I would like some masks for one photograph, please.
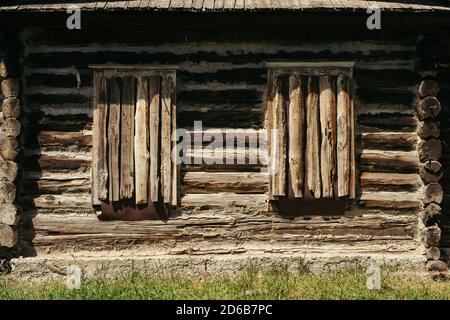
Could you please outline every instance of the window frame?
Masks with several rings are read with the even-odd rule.
[[[355,88],[353,76],[354,61],[267,61],[266,64],[268,71],[267,92],[265,104],[267,113],[273,111],[268,109],[273,107],[268,104],[273,104],[272,97],[272,91],[275,86],[273,82],[280,77],[284,77],[296,74],[302,76],[314,77],[327,76],[346,76],[349,80],[349,85],[348,92],[350,103],[350,113],[349,117],[351,122],[350,143],[351,141],[350,152],[349,194],[347,198],[356,199],[356,130],[355,107]],[[268,199],[273,204],[272,208],[276,207],[277,200],[282,199],[287,199],[288,193],[287,187],[284,196],[274,196],[271,188],[271,183],[269,180],[269,190]],[[272,146],[269,137],[270,133],[267,131],[268,143],[268,153],[269,157],[268,161],[269,179],[271,179],[271,150]],[[272,115],[267,114],[266,130],[271,130],[273,123]],[[287,154],[289,153],[286,150],[286,162],[289,162]],[[289,140],[286,141],[286,149],[289,144]],[[287,169],[285,174],[289,175]],[[326,198],[321,197],[317,200]],[[307,139],[305,135],[304,142]],[[268,123],[272,120],[272,124]]]
[[[173,149],[176,148],[176,142],[171,138],[176,128],[176,78],[179,67],[175,65],[160,65],[154,64],[148,65],[138,64],[134,65],[114,64],[94,64],[88,66],[93,73],[93,132],[96,124],[95,113],[100,100],[99,98],[100,90],[99,86],[101,82],[99,79],[106,79],[107,81],[116,78],[125,78],[129,77],[134,78],[136,83],[138,78],[146,78],[158,76],[162,79],[172,79],[171,91],[173,91],[171,95],[171,107],[172,111],[170,121],[170,156]],[[171,188],[170,193],[171,199],[168,205],[173,208],[178,206],[179,202],[179,167],[176,162],[171,161]],[[92,169],[92,185],[98,178],[98,169],[96,166],[96,159],[98,159],[98,155],[95,155],[96,150],[95,145],[96,141],[93,141],[92,156],[93,160]],[[94,190],[94,185],[91,191],[92,197],[92,205],[96,208],[103,207],[104,202],[98,199],[98,190]],[[162,171],[162,163],[158,164],[158,172]],[[138,101],[134,101],[136,109]],[[161,140],[161,132],[158,136]],[[151,206],[149,201],[148,206]]]

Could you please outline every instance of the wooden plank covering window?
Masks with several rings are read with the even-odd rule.
[[[267,96],[267,110],[269,185],[269,200],[301,199],[307,201],[322,199],[342,199],[355,197],[355,134],[353,93],[352,84],[352,63],[338,63],[333,67],[332,63],[277,63],[269,65]]]
[[[93,148],[92,191],[92,205],[101,207],[101,218],[132,220],[159,218],[166,218],[172,207],[177,205],[178,197],[178,168],[171,156],[176,145],[172,138],[176,125],[175,85],[176,75],[173,69],[142,68],[94,66]]]

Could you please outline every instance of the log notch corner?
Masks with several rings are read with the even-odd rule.
[[[443,189],[439,182],[443,174],[443,170],[442,165],[439,161],[442,153],[442,144],[440,138],[440,126],[437,117],[441,110],[441,105],[437,97],[440,90],[439,84],[436,77],[438,72],[438,63],[439,41],[436,35],[432,34],[427,34],[422,37],[418,44],[417,50],[418,56],[418,60],[416,68],[420,78],[417,93],[416,115],[418,120],[417,133],[419,140],[417,151],[421,163],[420,172],[420,176],[423,183],[422,194],[422,209],[419,215],[419,231],[420,239],[424,247],[424,253],[427,259],[426,267],[429,272],[444,272],[448,270],[448,266],[446,262],[442,261],[441,251],[439,247],[441,236],[441,230],[439,224],[441,213],[441,205],[443,198]]]
[[[21,102],[20,98],[21,90],[21,76],[23,69],[22,65],[23,55],[23,46],[19,37],[19,33],[15,30],[0,30],[0,77],[1,95],[0,138],[0,259],[8,259],[16,255],[18,239],[17,228],[19,220],[19,211],[18,200],[16,197],[16,185],[18,173],[19,135],[21,130],[21,125],[19,119],[21,111]]]

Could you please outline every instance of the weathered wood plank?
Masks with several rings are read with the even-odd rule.
[[[161,192],[164,204],[168,204],[171,203],[172,189],[172,173],[171,150],[171,140],[172,108],[171,101],[173,81],[172,83],[172,77],[164,76],[162,80],[161,89],[161,176]]]
[[[161,89],[161,78],[157,76],[152,76],[149,81],[150,83],[150,108],[149,121],[150,143],[150,175],[149,180],[150,192],[150,196],[153,202],[159,201],[159,193],[160,177],[159,173],[160,157],[160,151],[159,147],[160,141],[160,111]]]
[[[127,77],[123,78],[122,95],[121,118],[121,148],[120,155],[121,153],[120,164],[120,199],[128,199],[132,198],[134,190],[134,126],[135,104],[135,78]]]
[[[45,194],[55,194],[78,193],[89,193],[91,189],[90,181],[86,179],[70,179],[71,175],[68,173],[66,178],[68,180],[53,180],[45,179],[37,180],[33,181],[33,180],[24,181],[22,184],[22,194],[32,194],[36,195]]]
[[[268,181],[267,176],[257,172],[187,172],[184,176],[183,180],[184,190],[186,194],[195,193],[213,193],[228,192],[251,193],[264,193],[267,189]]]
[[[417,209],[421,207],[422,203],[420,200],[418,195],[410,192],[375,192],[367,191],[363,192],[360,199],[366,207],[376,207],[388,209]]]
[[[350,136],[351,132],[350,121],[351,112],[350,107],[350,100],[349,91],[350,87],[348,78],[344,76],[338,76],[337,85],[337,91],[338,95],[337,100],[337,178],[338,196],[341,197],[349,195],[350,163],[350,157],[351,145]]]
[[[72,194],[58,195],[41,195],[37,197],[31,196],[25,196],[20,199],[23,200],[25,206],[30,205],[34,208],[39,209],[58,209],[63,208],[68,209],[72,211],[76,211],[78,209],[92,209],[90,202],[90,196],[87,194]]]
[[[393,148],[411,149],[415,147],[417,143],[417,134],[410,132],[401,132],[383,131],[381,132],[363,132],[361,135],[361,140],[362,146],[367,148],[372,147],[377,147],[383,149],[389,148]]]
[[[94,150],[98,150],[98,146],[93,146],[93,136],[92,134],[81,132],[80,131],[74,132],[50,131],[41,131],[37,137],[37,142],[39,147],[52,146],[59,146],[63,147],[78,146],[91,146],[92,144]],[[93,117],[94,127],[98,128],[99,124],[99,120],[94,118],[98,116],[98,112],[94,109],[93,113]],[[98,159],[93,159],[93,167],[96,161],[98,164]],[[98,140],[96,136],[96,143],[98,143]]]
[[[267,150],[268,160],[267,164],[269,177],[268,188],[268,194],[269,200],[274,200],[274,192],[273,179],[274,171],[272,157],[272,149],[274,148],[273,133],[275,128],[274,121],[274,114],[273,107],[276,89],[276,85],[277,81],[274,78],[273,72],[269,69],[268,76],[268,83],[266,89],[266,122],[265,124],[267,132]]]
[[[188,194],[184,196],[181,200],[181,205],[183,209],[194,208],[198,207],[203,209],[205,206],[209,209],[216,208],[228,208],[235,207],[250,208],[254,208],[263,211],[267,210],[266,198],[264,194],[244,194],[228,193],[224,193],[210,194],[205,193],[201,194]]]
[[[110,85],[109,104],[108,134],[108,152],[109,192],[109,201],[120,201],[120,165],[119,161],[120,153],[120,126],[121,104],[121,91],[122,83],[121,79],[114,78],[109,80]]]
[[[98,172],[97,180],[92,179],[93,184],[97,183],[98,197],[99,200],[103,201],[108,199],[108,188],[107,186],[109,177],[108,166],[108,154],[107,149],[108,143],[107,126],[107,122],[109,110],[108,103],[108,84],[106,79],[102,78],[100,83],[99,94],[99,103],[97,104],[98,114],[98,125],[93,127],[94,132],[93,137],[93,141],[97,141],[97,149],[94,148],[93,154],[96,154],[97,158],[97,165],[96,169]]]
[[[173,84],[171,88],[171,118],[172,116],[171,123],[171,146],[172,168],[172,193],[171,197],[172,201],[172,206],[174,207],[178,206],[179,201],[179,197],[178,192],[179,194],[180,178],[180,167],[178,164],[174,155],[177,154],[177,142],[176,138],[177,122],[176,88],[176,79],[174,74],[173,79]]]
[[[354,82],[349,78],[350,86],[349,90],[350,108],[350,113],[349,117],[350,125],[350,161],[349,194],[349,198],[354,199],[356,198],[357,178],[357,174],[356,151],[356,137],[357,133],[356,132],[355,113],[356,115],[354,98],[355,87]]]
[[[286,119],[285,100],[282,91],[283,79],[278,76],[276,83],[276,90],[272,108],[273,113],[274,135],[272,138],[272,162],[273,174],[272,176],[273,196],[284,196],[286,192],[286,151],[287,147],[286,144],[287,140],[286,131]]]
[[[304,125],[305,121],[304,98],[304,92],[302,91],[301,78],[299,74],[290,75],[289,82],[290,98],[288,116],[289,153],[289,171],[290,185],[295,198],[299,198],[303,197],[304,181]]]
[[[361,161],[362,165],[389,168],[406,168],[414,170],[418,168],[420,164],[417,153],[414,151],[397,151],[375,150],[366,149],[361,151]]]
[[[334,198],[334,188],[336,173],[336,97],[336,88],[333,84],[333,78],[326,76],[322,76],[319,78],[320,106],[321,141],[320,166],[322,189],[322,196],[325,198]]]
[[[322,192],[320,173],[320,148],[319,143],[320,139],[319,116],[319,86],[317,77],[308,77],[308,90],[306,104],[306,149],[305,153],[306,175],[306,189],[310,192],[312,197],[317,199],[321,197],[321,190]]]
[[[418,187],[422,184],[418,174],[410,174],[394,173],[372,172],[361,172],[361,187],[373,187],[396,186],[405,186]]]
[[[328,242],[349,242],[383,240],[412,240],[415,235],[415,225],[418,219],[413,215],[366,215],[356,217],[324,220],[320,217],[305,220],[301,218],[286,219],[272,216],[251,216],[243,214],[232,217],[218,216],[193,216],[173,218],[167,221],[141,221],[137,222],[121,221],[102,222],[94,217],[65,217],[50,215],[39,215],[32,220],[37,234],[52,234],[53,236],[76,235],[80,238],[89,235],[123,235],[129,239],[143,239],[144,236],[148,241],[167,240],[198,240],[210,242],[214,241],[235,240],[245,241],[249,240],[266,241],[294,241],[298,242],[303,241],[309,243],[313,240]],[[194,232],[186,232],[187,225]]]
[[[134,146],[135,164],[135,188],[136,192],[135,199],[136,204],[142,204],[147,203],[148,199],[149,158],[150,158],[148,137],[149,123],[149,82],[147,77],[139,77],[137,83],[137,100],[136,105]]]

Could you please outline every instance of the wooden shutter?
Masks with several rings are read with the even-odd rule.
[[[269,186],[269,199],[275,199],[288,196],[293,198],[310,200],[327,198],[334,199],[345,197],[355,198],[355,146],[354,109],[352,96],[351,73],[347,72],[317,72],[309,70],[294,70],[284,71],[270,70],[269,75],[267,102],[267,110]]]
[[[171,155],[176,143],[171,139],[172,133],[176,128],[175,77],[174,72],[163,72],[159,74],[127,73],[122,74],[114,72],[95,70],[94,75],[93,149],[92,184],[92,205],[102,205],[102,211],[112,211],[123,219],[132,218],[123,215],[125,213],[135,217],[143,217],[132,210],[158,211],[161,207],[166,214],[169,207],[177,205],[177,164],[172,162]]]

